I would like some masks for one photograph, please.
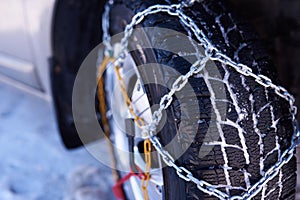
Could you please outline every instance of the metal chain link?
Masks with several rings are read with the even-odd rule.
[[[109,33],[109,29],[110,23],[109,25],[110,17],[109,15],[111,7],[113,4],[114,3],[113,0],[109,0],[105,5],[104,10],[104,12],[102,16],[102,29],[103,33],[102,38],[103,43],[105,46],[105,52],[104,52],[106,56],[111,57],[112,55],[113,49],[110,42],[111,38],[110,34]]]
[[[144,198],[144,200],[149,200],[148,189],[149,182],[150,178],[151,162],[151,143],[149,139],[146,139],[144,142],[144,149],[145,165],[146,163],[144,174],[144,176],[146,177],[142,178],[142,191]]]
[[[115,66],[115,71],[118,81],[120,89],[127,107],[129,110],[134,119],[135,124],[139,127],[141,127],[145,125],[145,121],[140,117],[136,114],[133,108],[133,104],[131,100],[128,95],[125,82],[120,72],[120,68],[119,66]],[[144,177],[143,175],[142,179],[141,187],[144,199],[145,200],[149,200],[148,189],[149,182],[150,178],[151,158],[151,143],[149,139],[145,139],[147,140],[144,140],[144,146],[145,166]]]
[[[129,110],[130,114],[133,116],[135,124],[139,127],[143,127],[145,124],[144,120],[135,113],[132,101],[131,101],[129,96],[128,96],[125,82],[121,75],[120,70],[119,72],[120,68],[119,66],[115,66],[115,73],[117,77],[120,89],[121,89],[121,92],[123,95],[124,100],[126,105]]]
[[[187,0],[180,4],[164,5],[157,5],[151,6],[144,10],[134,15],[131,22],[125,27],[124,36],[121,41],[122,48],[118,60],[119,63],[123,63],[129,39],[132,34],[135,25],[140,24],[147,15],[163,12],[172,16],[176,16],[180,19],[181,23],[190,29],[199,42],[205,49],[205,57],[203,57],[192,65],[189,72],[187,74],[179,76],[177,80],[173,84],[169,93],[163,96],[160,102],[160,106],[153,114],[151,123],[144,127],[149,134],[149,138],[152,144],[161,156],[164,162],[169,166],[175,169],[179,177],[186,181],[190,181],[196,184],[198,189],[205,193],[216,196],[220,199],[250,199],[260,192],[264,185],[265,185],[278,174],[282,166],[290,161],[294,154],[294,150],[299,143],[299,138],[300,134],[296,118],[297,110],[294,97],[284,88],[276,85],[267,77],[261,74],[254,74],[251,68],[241,63],[237,63],[214,47],[209,40],[190,17],[184,14],[182,8],[190,6],[194,4],[195,0]],[[217,61],[232,67],[240,74],[254,78],[256,82],[264,87],[273,89],[277,95],[288,101],[290,105],[290,111],[292,115],[292,120],[294,131],[292,138],[291,145],[288,149],[283,152],[279,159],[265,174],[257,183],[252,186],[244,193],[240,196],[231,196],[219,190],[213,185],[203,180],[198,179],[187,169],[176,164],[174,158],[163,147],[158,138],[155,134],[157,125],[158,125],[162,117],[162,112],[169,107],[173,99],[173,95],[187,84],[189,78],[195,74],[199,73],[205,66],[208,60]],[[106,40],[105,44],[108,50],[112,45],[108,44],[110,40]],[[108,33],[108,25],[106,22],[105,27]]]

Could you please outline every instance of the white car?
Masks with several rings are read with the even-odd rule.
[[[13,0],[11,1],[0,1],[0,5],[1,9],[0,16],[2,20],[0,22],[0,31],[1,35],[0,44],[0,72],[27,85],[28,85],[37,90],[42,92],[46,95],[50,95],[49,66],[48,60],[51,56],[51,23],[54,11],[54,0],[29,1],[21,0]]]
[[[90,1],[80,0],[72,1],[56,0],[9,0],[11,1],[1,0],[0,5],[1,10],[0,15],[0,74],[3,80],[11,79],[17,85],[45,98],[50,99],[54,98],[56,108],[61,110],[57,114],[59,124],[60,132],[64,133],[63,138],[68,148],[80,146],[81,142],[76,133],[71,113],[71,94],[73,83],[77,70],[85,57],[95,46],[101,42],[101,18],[104,1],[100,1],[94,0]],[[51,88],[50,73],[54,83],[62,85]],[[71,142],[67,142],[66,135],[71,135]]]

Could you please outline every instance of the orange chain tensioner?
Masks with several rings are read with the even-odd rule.
[[[99,109],[101,114],[101,118],[104,129],[105,135],[108,139],[110,136],[110,130],[108,120],[106,116],[106,111],[107,111],[105,99],[104,83],[103,74],[108,64],[116,61],[113,57],[105,56],[99,68],[98,67],[98,72],[99,76],[97,76],[98,90],[97,90],[99,102]],[[148,189],[149,181],[150,177],[151,159],[151,143],[149,139],[145,139],[144,142],[144,151],[146,167],[145,168],[144,176],[141,176],[142,182],[141,188],[143,194],[144,200],[149,200]],[[128,95],[125,83],[120,73],[120,67],[115,65],[115,71],[118,81],[125,103],[134,119],[135,124],[140,128],[146,124],[143,119],[137,115],[134,111],[132,102]],[[118,181],[119,179],[117,172],[113,169],[113,175],[115,180]],[[113,152],[113,147],[109,141],[111,152]],[[115,165],[117,163],[112,163]]]

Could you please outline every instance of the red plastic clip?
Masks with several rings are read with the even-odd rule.
[[[126,199],[125,196],[123,189],[123,184],[127,181],[133,176],[136,176],[140,178],[141,180],[144,176],[144,174],[142,172],[137,174],[138,173],[131,172],[129,173],[125,176],[118,180],[115,185],[114,185],[112,189],[115,196],[117,200],[124,200]]]

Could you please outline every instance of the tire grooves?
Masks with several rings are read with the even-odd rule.
[[[275,138],[278,134],[280,150],[285,150],[290,144],[291,128],[291,117],[288,111],[288,104],[277,96],[272,91],[268,91],[270,95],[265,94],[266,89],[256,83],[251,79],[247,78],[243,81],[240,75],[236,71],[226,66],[223,70],[221,65],[218,66],[223,79],[224,71],[228,70],[230,74],[229,78],[230,88],[236,95],[236,99],[232,99],[229,94],[227,87],[226,92],[226,100],[225,104],[219,104],[227,106],[226,115],[226,119],[235,122],[238,118],[238,114],[233,105],[233,101],[236,101],[244,113],[238,124],[245,130],[246,143],[250,157],[250,162],[247,166],[243,153],[238,148],[227,147],[226,151],[229,156],[229,165],[233,169],[229,170],[232,186],[237,186],[246,187],[244,173],[241,171],[247,171],[251,176],[250,181],[252,185],[261,178],[259,161],[262,156],[267,156],[263,163],[265,166],[264,171],[276,162],[278,155],[277,151],[268,155],[275,147]],[[277,83],[276,75],[273,68],[270,58],[259,41],[257,35],[250,26],[234,14],[236,13],[229,12],[230,8],[223,1],[217,0],[215,1],[205,1],[200,4],[196,3],[192,10],[185,10],[186,13],[195,20],[197,24],[206,34],[215,46],[237,62],[243,63],[251,67],[254,73],[260,73],[268,76]],[[204,136],[209,128],[216,131],[216,122],[209,119],[215,119],[214,114],[209,112],[212,108],[209,99],[209,95],[205,84],[203,78],[198,78],[189,81],[197,97],[200,110],[200,116],[194,116],[204,122],[199,124],[197,134],[194,141],[184,155],[177,161],[190,169],[196,177],[204,179],[213,184],[226,184],[222,167],[224,161],[221,151],[220,146],[216,146],[203,158],[198,158]],[[154,26],[172,29],[181,32],[185,32],[176,18],[167,16],[166,14],[159,14],[148,17],[143,23],[144,26]],[[182,59],[169,52],[157,50],[155,52],[160,63],[173,67],[181,73],[187,73],[189,64]],[[287,179],[288,175],[295,172],[295,162],[291,162],[283,167],[283,189],[282,196],[277,198],[284,199],[292,198],[295,185],[294,177]],[[222,129],[225,133],[225,139],[227,143],[241,147],[240,137],[238,138],[237,128],[229,125],[223,125]],[[215,198],[202,193],[198,190],[194,184],[186,183],[186,199],[215,199]],[[149,1],[145,2],[137,1],[126,1],[128,7],[136,12],[140,11],[153,4],[162,3],[161,1]],[[192,112],[194,107],[190,105],[180,105],[178,104],[173,106],[171,113],[178,115],[179,110],[184,106],[184,110]],[[279,179],[278,175],[267,185],[266,194],[276,187],[279,187],[276,183]],[[273,112],[275,117],[278,122],[276,125],[277,132],[272,126],[271,117],[271,111],[267,104],[270,103],[274,108]],[[262,140],[262,144],[264,148],[260,156],[260,151],[257,147],[260,137]],[[174,193],[180,192],[170,188],[167,197],[175,197]],[[243,191],[233,189],[230,195],[238,195]],[[270,198],[279,194],[275,190],[270,193]],[[184,121],[184,117],[180,114],[181,117],[180,122]],[[255,198],[260,199],[262,192]],[[224,37],[224,30],[226,33],[227,41]],[[161,38],[159,39],[155,38],[155,42],[159,42]],[[216,23],[216,18],[219,18],[219,23]],[[187,122],[185,126],[189,129]],[[171,174],[170,170],[166,172]],[[170,131],[171,127],[166,131]],[[179,182],[183,182],[179,178]]]

